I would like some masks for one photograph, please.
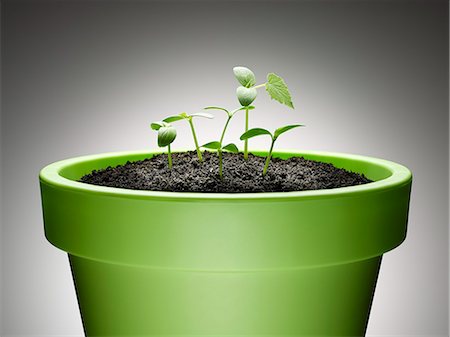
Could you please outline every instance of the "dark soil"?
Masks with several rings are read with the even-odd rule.
[[[173,153],[173,168],[169,171],[166,154],[157,155],[151,158],[101,170],[95,171],[82,177],[81,182],[97,185],[130,189],[143,190],[182,192],[223,192],[227,193],[252,192],[278,192],[329,189],[364,184],[372,182],[363,175],[354,173],[335,167],[331,164],[308,160],[301,157],[295,157],[285,160],[272,158],[266,175],[262,176],[265,158],[249,154],[248,162],[244,159],[242,154],[223,153],[223,180],[220,179],[218,172],[218,157],[216,153],[203,152],[204,162],[199,164],[196,152]]]

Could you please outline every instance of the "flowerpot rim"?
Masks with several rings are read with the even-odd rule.
[[[284,159],[294,156],[325,161],[365,175],[376,182],[356,186],[314,191],[245,193],[196,193],[144,191],[99,186],[78,182],[83,175],[99,169],[149,157],[160,152],[140,151],[119,152],[79,157],[60,161],[46,167],[41,171],[40,182],[46,238],[54,245],[72,255],[119,265],[140,266],[156,269],[219,272],[286,270],[309,268],[355,262],[381,255],[397,246],[405,239],[412,173],[401,165],[381,159],[338,153],[286,150],[276,152],[273,156]],[[251,151],[258,156],[268,152]]]
[[[273,157],[284,158],[295,156],[300,156],[310,159],[333,163],[340,160],[356,162],[363,167],[384,170],[386,176],[379,179],[368,177],[376,181],[367,184],[329,189],[284,192],[232,193],[192,192],[181,192],[138,190],[94,185],[80,182],[73,178],[69,177],[68,171],[76,165],[94,163],[100,160],[111,160],[116,161],[116,165],[124,164],[128,161],[140,160],[166,152],[160,151],[151,151],[145,150],[112,152],[90,155],[80,156],[58,161],[48,165],[39,172],[40,182],[60,188],[89,193],[120,197],[143,199],[156,199],[199,200],[218,200],[222,199],[231,200],[276,199],[285,201],[291,199],[295,200],[315,198],[350,197],[363,193],[379,192],[411,183],[412,177],[411,171],[403,165],[390,161],[378,158],[360,155],[336,152],[292,150],[285,149],[273,152]],[[268,151],[252,150],[249,152],[261,156],[266,155]],[[88,174],[94,169],[101,169],[106,167],[91,167],[83,174]],[[172,153],[183,152],[188,150],[177,150]]]

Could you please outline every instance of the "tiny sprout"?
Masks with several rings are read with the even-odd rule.
[[[157,122],[151,123],[151,128],[154,130],[158,131],[158,145],[159,147],[163,147],[167,146],[168,148],[168,166],[170,170],[172,167],[172,160],[171,149],[170,145],[175,139],[177,134],[175,129],[172,125],[167,122],[163,121],[159,122]]]
[[[200,162],[202,162],[203,161],[202,154],[200,150],[195,130],[194,125],[192,119],[195,117],[202,117],[211,119],[215,117],[214,116],[208,113],[202,112],[190,114],[190,115],[184,112],[177,115],[167,117],[162,121],[169,123],[175,122],[181,120],[187,120],[190,126],[192,133],[198,157]]]
[[[218,154],[219,162],[219,175],[222,180],[223,178],[223,168],[222,151],[226,151],[234,153],[238,153],[239,151],[236,145],[232,143],[228,144],[224,146],[221,145],[221,142],[215,141],[202,145],[202,147],[209,149],[217,150]]]
[[[283,79],[279,76],[273,73],[269,73],[267,76],[267,82],[256,86],[256,81],[254,73],[248,68],[241,66],[235,66],[233,70],[235,77],[242,86],[237,88],[236,93],[239,102],[246,111],[245,120],[245,132],[247,132],[249,127],[249,109],[246,108],[256,99],[257,93],[257,88],[265,87],[266,90],[270,97],[275,100],[292,108],[294,108],[289,90]],[[248,160],[248,139],[245,139],[244,144],[244,159]]]
[[[235,114],[237,112],[241,110],[248,109],[254,109],[254,106],[242,107],[238,108],[232,111],[230,111],[224,108],[215,106],[204,107],[205,110],[217,110],[224,111],[228,117],[223,129],[221,136],[219,141],[214,141],[206,144],[201,147],[210,149],[217,150],[219,158],[219,176],[223,179],[222,170],[222,152],[223,150],[235,153],[240,152],[235,144],[231,143],[225,146],[222,146],[224,137],[228,126],[231,119]]]
[[[220,144],[222,144],[225,134],[227,128],[231,119],[235,114],[237,112],[243,110],[251,110],[255,108],[253,106],[241,107],[238,108],[232,111],[231,112],[224,108],[215,106],[209,106],[204,108],[206,110],[218,110],[226,112],[226,113],[228,117],[223,130],[220,140]]]
[[[267,172],[270,161],[272,154],[273,149],[275,142],[280,135],[294,128],[300,127],[305,125],[295,124],[297,125],[290,125],[279,128],[275,130],[274,134],[265,129],[259,128],[254,128],[249,130],[241,135],[240,139],[245,140],[256,136],[265,135],[269,135],[272,140],[270,148],[268,154],[266,158],[265,165],[263,171],[263,177]]]

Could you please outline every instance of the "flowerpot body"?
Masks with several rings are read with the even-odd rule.
[[[364,174],[375,182],[364,185],[327,190],[275,193],[212,194],[139,191],[89,185],[75,181],[90,171],[148,157],[153,154],[129,152],[75,158],[51,164],[42,170],[40,176],[46,238],[69,255],[86,336],[197,336],[293,335],[298,336],[364,336],[382,255],[400,244],[405,239],[411,181],[411,172],[403,166],[383,160],[353,155],[312,152],[280,152],[273,155],[282,158],[299,156],[331,163],[339,167]]]

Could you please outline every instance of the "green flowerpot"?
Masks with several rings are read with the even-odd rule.
[[[272,335],[313,336],[364,336],[382,255],[400,244],[405,239],[412,175],[407,168],[389,161],[354,155],[318,152],[277,152],[274,157],[286,158],[296,156],[332,163],[339,167],[364,174],[375,182],[364,185],[335,189],[297,192],[224,194],[141,191],[97,186],[76,182],[81,176],[93,170],[149,157],[153,154],[141,152],[125,152],[89,156],[65,160],[47,166],[40,172],[40,180],[46,237],[52,244],[68,252],[86,336],[216,336]]]

